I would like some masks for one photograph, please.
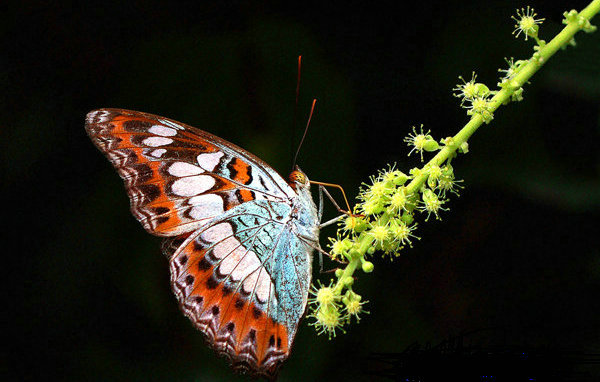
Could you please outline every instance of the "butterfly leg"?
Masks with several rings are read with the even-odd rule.
[[[331,255],[322,249],[319,242],[307,236],[300,234],[299,237],[306,245],[316,250],[319,254],[319,263],[320,273],[323,273],[323,254],[327,255],[327,256],[331,257]]]
[[[319,229],[326,227],[333,224],[346,217],[346,215],[340,215],[328,221],[323,223],[319,224]]]
[[[318,191],[319,196],[318,213],[318,219],[319,223],[318,228],[321,229],[330,225],[334,224],[347,215],[347,212],[340,208],[336,202],[331,195],[323,185],[319,184]],[[324,200],[323,196],[324,192],[337,210],[342,213],[342,214],[334,218],[323,223],[321,223],[323,212]],[[310,237],[300,236],[304,240],[307,245],[318,251],[319,255],[319,263],[320,273],[324,273],[323,268],[323,254],[333,259],[333,256],[321,248],[320,243],[309,238]]]
[[[319,198],[318,215],[318,219],[319,223],[321,222],[323,213],[323,194],[324,190],[326,192],[325,188],[321,185],[319,185],[318,190]]]
[[[324,200],[323,199],[323,192],[325,191],[326,192],[325,188],[321,185],[319,185],[318,190],[319,197],[318,214],[319,227],[317,228],[321,229],[321,224],[323,213]],[[317,240],[316,245],[310,245],[319,252],[319,265],[320,273],[323,273],[323,250],[320,246],[320,244]]]
[[[321,222],[323,210],[323,193],[325,193],[334,206],[338,211],[343,214],[335,218],[323,223],[319,223],[319,229],[326,227],[335,223],[347,215],[346,211],[342,210],[327,190],[323,185],[319,185],[319,212],[318,210],[319,216],[319,222]]]
[[[345,263],[341,261],[334,258],[334,256],[329,253],[321,248],[320,244],[309,237],[303,235],[299,235],[300,239],[308,246],[316,250],[319,254],[319,265],[320,273],[326,273],[331,271],[323,271],[323,255],[327,256],[331,259],[336,261],[340,263]]]
[[[331,201],[337,210],[341,213],[352,216],[356,216],[351,212],[351,208],[349,204],[345,193],[343,189],[340,185],[336,184],[320,182],[311,180],[310,183],[319,185],[328,197]],[[348,209],[347,211],[342,209],[333,198],[329,193],[325,187],[336,187],[341,191]]]
[[[322,190],[329,199],[333,205],[337,210],[339,212],[345,215],[349,215],[349,211],[346,211],[341,208],[337,203],[335,200],[327,190],[325,187],[321,186],[319,187],[323,189]]]

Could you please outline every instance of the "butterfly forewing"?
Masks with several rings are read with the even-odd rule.
[[[304,189],[292,188],[270,167],[255,156],[232,144],[208,133],[169,119],[145,113],[118,109],[102,109],[88,113],[85,128],[95,144],[111,161],[124,181],[131,203],[132,213],[151,234],[168,237],[163,241],[163,251],[170,260],[172,288],[185,315],[202,331],[213,348],[229,358],[235,368],[271,378],[275,376],[280,365],[288,356],[300,320],[306,307],[311,274],[312,245],[318,242],[318,215],[306,182]]]
[[[193,231],[220,214],[244,202],[260,199],[283,200],[294,196],[293,191],[277,173],[257,158],[238,147],[208,133],[169,119],[145,113],[118,109],[101,109],[88,113],[86,121],[86,130],[98,148],[107,155],[123,179],[130,199],[132,213],[150,233],[162,236],[174,236]]]

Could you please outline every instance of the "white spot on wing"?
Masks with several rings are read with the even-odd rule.
[[[197,166],[188,163],[182,162],[174,162],[168,169],[169,174],[178,177],[182,177],[196,175],[200,174],[204,172],[204,170]]]
[[[256,271],[247,276],[247,278],[243,281],[242,285],[244,292],[248,293],[252,293],[256,284],[258,278],[258,274],[257,269],[253,269]]]
[[[202,239],[209,242],[215,242],[223,239],[229,236],[233,235],[232,227],[227,223],[219,223],[205,230],[201,235]]]
[[[240,246],[240,242],[236,240],[237,246],[221,263],[219,269],[221,274],[230,274],[238,264],[243,258],[246,253],[248,252],[248,255],[256,256],[254,253],[247,251],[244,247]],[[239,279],[231,277],[236,281]]]
[[[178,179],[172,184],[171,188],[173,193],[180,196],[194,196],[206,191],[212,188],[215,184],[215,180],[211,176],[203,175],[198,175],[194,176],[190,176]]]
[[[254,292],[257,298],[262,302],[266,302],[268,298],[271,287],[271,281],[269,276],[265,269],[261,267],[257,269],[244,280],[242,284],[243,289],[246,293],[250,293]]]
[[[199,165],[203,168],[208,171],[214,171],[215,167],[218,165],[221,158],[224,154],[220,151],[212,153],[205,153],[198,155],[197,160]]]
[[[252,251],[248,251],[246,255],[240,261],[232,272],[231,275],[235,280],[239,280],[245,277],[250,273],[263,266],[262,265],[256,254]],[[222,262],[224,263],[227,259]]]
[[[142,141],[143,144],[147,146],[153,147],[157,147],[166,145],[171,143],[174,141],[170,138],[160,137],[148,137]]]
[[[188,203],[194,206],[190,209],[190,216],[193,218],[198,220],[219,215],[219,214],[223,213],[224,207],[223,199],[219,195],[211,194],[201,195],[195,196],[189,199]]]
[[[224,275],[230,275],[232,282],[243,280],[242,285],[243,290],[247,293],[254,293],[257,299],[262,302],[266,302],[271,294],[274,295],[274,286],[268,273],[261,263],[256,253],[245,248],[233,235],[233,231],[231,225],[227,223],[219,223],[207,229],[201,234],[201,238],[206,241],[213,243],[217,243],[213,248],[213,255],[217,258],[222,260],[219,266],[219,272]]]
[[[220,242],[213,248],[213,254],[216,258],[221,259],[227,256],[233,252],[241,243],[234,237],[232,236]]]
[[[159,158],[166,153],[167,150],[165,149],[159,148],[161,149],[156,149],[151,152],[150,155],[156,158]]]
[[[265,302],[268,300],[270,290],[272,285],[271,280],[266,270],[263,268],[259,270],[260,274],[258,278],[258,281],[256,285],[255,292],[257,297],[260,301]]]
[[[87,123],[103,123],[108,121],[109,112],[104,110],[97,110],[87,114],[86,119]]]
[[[158,125],[154,125],[148,130],[150,133],[165,137],[175,136],[177,133],[175,129],[169,127]]]

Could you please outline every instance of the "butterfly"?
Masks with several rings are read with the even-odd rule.
[[[286,181],[271,167],[245,150],[209,133],[170,119],[146,113],[120,109],[98,109],[87,114],[85,128],[92,141],[107,157],[124,181],[131,205],[131,212],[149,233],[164,237],[162,250],[169,259],[172,289],[183,312],[205,336],[209,345],[222,355],[226,356],[236,370],[270,378],[275,377],[281,364],[287,358],[307,303],[313,250],[318,244],[320,215],[310,194],[310,183],[305,175],[297,166]]]

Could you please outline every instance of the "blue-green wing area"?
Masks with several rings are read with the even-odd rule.
[[[235,367],[247,370],[254,374],[272,377],[276,374],[279,366],[287,357],[300,320],[305,310],[311,277],[312,248],[300,240],[297,234],[292,208],[288,203],[263,200],[257,200],[242,204],[217,218],[188,237],[175,249],[177,243],[171,240],[164,247],[170,258],[172,286],[184,313],[206,336],[209,343],[220,353],[228,357]]]

